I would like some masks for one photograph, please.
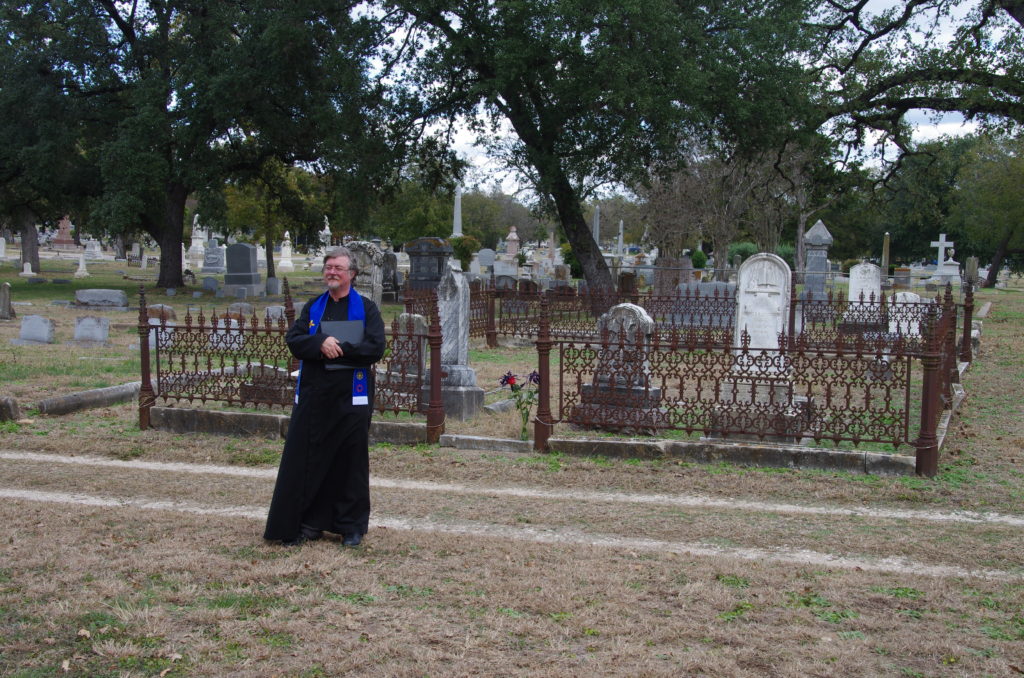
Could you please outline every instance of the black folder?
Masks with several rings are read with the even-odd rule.
[[[322,332],[334,337],[340,345],[347,342],[354,345],[363,341],[364,322],[360,320],[345,320],[343,321],[322,321],[319,327]],[[344,357],[327,361],[325,366],[326,370],[351,369],[352,365],[345,364]]]

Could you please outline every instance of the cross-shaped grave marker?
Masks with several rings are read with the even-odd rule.
[[[946,241],[946,234],[942,233],[941,232],[939,241],[931,241],[930,246],[938,248],[938,264],[942,264],[946,259],[945,251],[947,248],[952,249],[954,244],[952,241]]]

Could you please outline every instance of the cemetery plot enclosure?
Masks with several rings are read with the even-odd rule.
[[[283,314],[275,319],[240,316],[236,314],[186,316],[180,325],[161,316],[150,318],[144,292],[140,289],[139,331],[142,365],[142,382],[139,401],[140,428],[149,428],[149,411],[156,404],[194,403],[291,409],[297,378],[291,375],[299,368],[299,361],[291,355],[284,337],[296,319],[288,282],[284,279],[285,303]],[[426,370],[440,354],[440,332],[434,307],[434,322],[428,327],[424,318],[405,314],[391,322],[385,357],[376,366],[374,409],[379,412],[428,413],[428,427],[432,417],[443,422],[443,410],[431,412],[428,399],[431,374],[440,379],[441,369]],[[435,424],[432,429],[436,438],[443,430],[443,424]]]

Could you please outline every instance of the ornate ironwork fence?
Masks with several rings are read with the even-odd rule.
[[[199,314],[194,317],[188,312],[182,324],[170,322],[163,317],[149,318],[144,289],[140,286],[139,330],[142,372],[139,405],[140,429],[149,429],[150,409],[158,402],[219,403],[242,406],[291,408],[294,398],[295,378],[291,375],[299,366],[285,343],[285,335],[294,322],[295,314],[287,278],[284,282],[285,306],[284,317],[276,320]],[[440,355],[441,335],[435,304],[427,308],[430,321],[409,317],[395,320],[391,325],[385,357],[376,366],[376,387],[374,409],[380,412],[427,413],[428,439],[436,443],[444,429],[444,412],[440,394]],[[430,399],[424,398],[428,363],[431,369]],[[433,394],[434,380],[438,383],[436,399]]]
[[[626,336],[608,332],[558,336],[552,326],[551,299],[539,299],[537,346],[541,389],[535,428],[535,448],[544,450],[554,423],[565,422],[589,428],[651,433],[665,428],[718,437],[751,437],[763,440],[794,441],[805,438],[832,442],[908,444],[916,447],[919,473],[932,476],[937,470],[936,426],[942,411],[952,401],[952,385],[957,379],[957,310],[948,287],[944,297],[902,307],[891,303],[865,309],[856,304],[806,305],[797,315],[809,331],[779,337],[778,348],[752,346],[745,331],[735,343],[731,327],[719,331],[656,327],[650,336]],[[551,377],[550,353],[555,352],[557,373]],[[920,418],[916,437],[910,438],[915,417]]]

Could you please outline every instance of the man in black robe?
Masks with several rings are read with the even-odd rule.
[[[263,538],[291,546],[320,538],[325,530],[342,536],[344,545],[357,546],[367,531],[370,512],[368,434],[373,405],[373,364],[383,356],[387,342],[380,312],[373,301],[359,295],[351,285],[357,273],[356,263],[347,247],[330,250],[324,258],[323,276],[328,291],[308,301],[285,338],[292,353],[302,361],[297,393]],[[363,339],[355,343],[340,341],[321,330],[320,322],[335,320],[363,320]]]

